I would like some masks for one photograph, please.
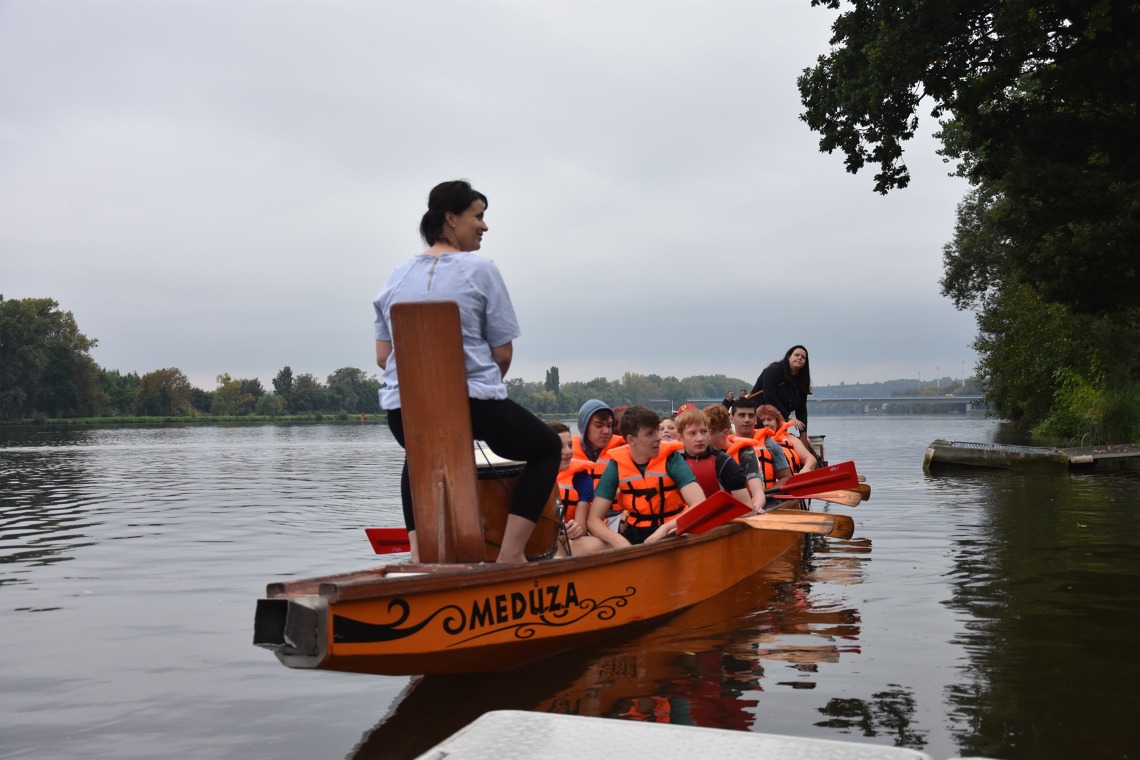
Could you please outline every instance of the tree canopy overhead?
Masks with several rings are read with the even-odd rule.
[[[1046,301],[1063,304],[1078,313],[1104,314],[1140,307],[1140,60],[1140,6],[1129,0],[1012,0],[997,2],[865,0],[840,13],[833,26],[832,49],[797,81],[805,109],[801,118],[820,135],[821,151],[842,151],[849,172],[876,164],[875,189],[881,193],[906,186],[911,176],[903,160],[903,144],[917,132],[922,101],[941,124],[942,155],[974,186],[990,244],[971,248],[967,261],[954,261],[957,250],[948,253],[946,289],[958,295],[983,295],[991,274],[1028,284]],[[813,4],[841,10],[842,0],[813,0]]]

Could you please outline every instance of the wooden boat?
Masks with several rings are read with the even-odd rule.
[[[801,543],[804,533],[825,531],[760,521],[763,517],[735,521],[699,535],[683,535],[646,545],[517,565],[492,565],[505,514],[501,498],[510,488],[479,487],[471,454],[471,435],[446,408],[448,434],[415,438],[413,430],[438,432],[441,422],[427,420],[428,410],[441,408],[437,400],[466,392],[455,304],[401,304],[393,309],[393,326],[402,340],[396,341],[409,462],[421,562],[386,565],[355,572],[269,584],[265,597],[256,604],[254,644],[271,649],[285,666],[396,675],[465,673],[498,670],[532,661],[632,626],[675,614],[740,583]],[[415,346],[421,353],[401,353],[401,346]]]
[[[690,535],[646,545],[523,565],[469,564],[397,564],[341,575],[269,584],[266,597],[257,603],[254,643],[271,648],[282,662],[291,667],[316,668],[395,675],[459,673],[498,670],[531,661],[612,633],[617,629],[677,613],[740,582],[801,543],[802,533],[761,530],[740,523],[726,525],[701,535]]]
[[[684,703],[671,719],[699,725],[750,730],[756,725],[756,692],[764,690],[764,680],[785,676],[785,668],[775,666],[775,661],[805,666],[834,661],[859,651],[860,619],[858,609],[835,605],[832,599],[820,599],[794,580],[798,577],[815,577],[819,568],[806,569],[798,552],[791,551],[746,582],[673,617],[628,636],[618,634],[604,642],[504,672],[469,676],[430,676],[414,679],[374,726],[367,730],[349,756],[353,760],[416,756],[491,710],[514,710],[633,719],[638,705]],[[453,699],[458,692],[466,695],[462,701]]]

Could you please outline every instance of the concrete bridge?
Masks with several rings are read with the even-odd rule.
[[[819,408],[841,405],[854,406],[861,406],[863,413],[880,413],[885,411],[892,405],[955,405],[967,413],[986,407],[984,394],[949,394],[940,396],[845,397],[829,398],[810,396],[808,400],[809,408]],[[695,398],[677,402],[671,399],[648,399],[648,405],[660,413],[670,413],[683,403],[691,403],[699,408],[722,402],[717,398]]]
[[[985,405],[985,398],[983,394],[949,394],[941,396],[908,396],[824,398],[812,396],[808,398],[809,408],[818,408],[837,405],[862,405],[864,413],[885,411],[892,405],[950,405],[959,406],[967,413]]]

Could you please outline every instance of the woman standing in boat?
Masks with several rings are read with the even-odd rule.
[[[498,562],[525,563],[524,547],[552,491],[560,462],[561,443],[556,432],[509,398],[503,380],[512,360],[513,342],[521,333],[503,278],[493,262],[472,252],[480,249],[482,236],[489,229],[484,219],[488,199],[463,179],[439,184],[429,193],[428,208],[421,221],[420,232],[429,249],[398,266],[374,300],[376,353],[385,386],[380,391],[381,406],[387,411],[389,428],[402,448],[405,444],[397,370],[391,332],[390,311],[394,303],[413,301],[454,301],[459,305],[472,433],[503,458],[526,462],[511,496],[510,510],[498,558]],[[406,456],[401,476],[401,499],[414,561],[419,561]]]
[[[802,434],[806,434],[808,416],[807,409],[807,396],[811,394],[810,371],[807,349],[801,345],[795,345],[787,351],[783,359],[771,364],[762,371],[748,397],[755,400],[758,406],[766,404],[772,405],[788,420],[795,414],[794,424]]]

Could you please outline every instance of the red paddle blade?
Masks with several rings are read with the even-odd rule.
[[[719,491],[680,515],[677,519],[677,534],[687,533],[701,534],[743,515],[752,512],[752,508],[723,491]]]
[[[805,495],[826,491],[845,489],[856,489],[859,485],[858,476],[853,461],[847,461],[816,470],[792,476],[780,487],[767,492],[771,494],[780,494]]]
[[[411,548],[407,530],[403,528],[380,528],[373,527],[365,529],[366,534],[376,554],[409,552]]]

